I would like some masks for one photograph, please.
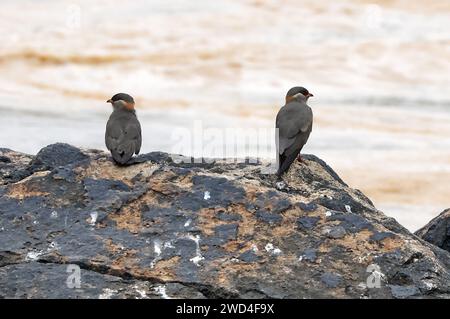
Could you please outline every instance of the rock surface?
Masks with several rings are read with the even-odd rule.
[[[425,240],[445,250],[450,252],[450,209],[445,210],[425,226],[417,231],[415,234]]]
[[[385,216],[360,191],[349,188],[329,166],[315,156],[305,155],[303,163],[295,163],[284,178],[287,187],[277,190],[275,176],[263,174],[265,164],[229,163],[222,161],[206,164],[176,164],[168,154],[157,152],[141,155],[128,167],[116,167],[107,153],[93,150],[80,150],[65,143],[47,146],[35,157],[0,148],[0,298],[315,298],[450,298],[450,254],[410,233],[393,219]],[[79,286],[70,285],[74,269],[79,269]]]

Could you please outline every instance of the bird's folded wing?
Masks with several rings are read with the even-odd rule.
[[[105,136],[105,143],[109,151],[116,149],[120,142],[122,135],[122,130],[119,125],[114,125],[114,122],[108,122],[106,129]]]
[[[311,127],[312,121],[312,113],[311,109],[307,106],[287,105],[280,110],[277,116],[276,121],[276,126],[278,129],[278,139],[279,137],[278,146],[278,150],[279,154],[283,154],[286,149],[294,143],[296,138],[298,134],[306,132]]]
[[[141,129],[140,123],[136,120],[137,121],[133,121],[126,126],[127,137],[133,141],[135,153],[137,154],[140,152],[141,144],[142,144]]]

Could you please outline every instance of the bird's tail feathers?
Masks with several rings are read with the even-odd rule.
[[[278,168],[277,173],[276,173],[278,177],[282,177],[281,176],[284,172],[284,170],[282,168],[284,163],[286,159],[286,156],[283,154],[279,154],[277,158],[278,159],[277,164],[278,164]]]
[[[115,161],[120,164],[125,164],[130,160],[134,153],[134,144],[132,141],[128,141],[123,143],[116,147],[116,149],[112,150],[111,153]]]
[[[280,178],[282,174],[287,171],[292,163],[296,158],[297,157],[296,154],[291,154],[287,156],[285,154],[281,154],[279,158],[279,168],[277,172],[277,174]]]

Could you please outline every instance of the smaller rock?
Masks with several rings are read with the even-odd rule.
[[[280,215],[268,212],[269,211],[262,210],[258,210],[256,213],[256,217],[260,220],[267,223],[272,224],[276,224],[281,222],[282,221],[282,217]]]
[[[269,197],[272,204],[272,207],[271,212],[277,214],[284,212],[292,206],[291,202],[287,199],[285,198],[278,198],[276,192],[269,191],[267,194]]]
[[[36,156],[31,163],[31,167],[35,170],[52,169],[58,167],[85,160],[89,158],[88,156],[81,152],[81,150],[75,147],[65,143],[55,143],[48,146],[40,150]]]
[[[297,221],[299,227],[305,229],[310,229],[314,228],[320,219],[319,217],[312,217],[307,216],[303,217],[300,217]]]
[[[373,226],[368,220],[361,216],[356,214],[349,214],[335,213],[328,217],[327,216],[327,220],[334,221],[341,221],[340,225],[349,232],[352,233],[360,232],[364,229],[372,230]]]
[[[9,157],[1,155],[0,158],[0,162],[5,163],[11,163],[11,159]]]
[[[321,275],[321,280],[327,287],[331,288],[335,288],[341,283],[342,279],[342,277],[338,274],[333,273],[329,272],[326,272]]]
[[[138,156],[133,157],[128,164],[133,164],[144,163],[148,161],[159,163],[173,162],[173,160],[170,156],[169,154],[161,152],[150,152],[152,153],[141,154]]]
[[[259,258],[259,256],[251,249],[250,249],[241,254],[238,258],[240,260],[244,262],[249,263],[256,262]]]
[[[450,252],[450,209],[445,210],[435,218],[428,223],[428,224],[414,233],[420,237],[426,241],[439,247]]]
[[[399,299],[406,298],[413,296],[419,292],[418,288],[415,286],[410,285],[406,286],[390,285],[391,292],[394,297]]]
[[[226,224],[215,227],[215,237],[213,241],[211,242],[214,244],[220,245],[225,243],[230,240],[234,240],[236,238],[238,231],[238,224],[234,223],[235,224]]]
[[[217,214],[217,218],[222,221],[241,221],[242,219],[241,215],[234,213],[220,212]]]
[[[52,173],[52,175],[53,179],[58,180],[64,180],[72,183],[76,181],[76,174],[73,169],[71,169],[67,167],[57,167]]]
[[[317,205],[314,203],[305,203],[301,202],[297,204],[298,207],[304,211],[309,212],[315,211],[317,209]]]
[[[390,232],[380,232],[376,231],[370,238],[371,241],[381,241],[387,238],[390,238],[395,237],[395,234],[394,234]]]
[[[317,258],[317,251],[314,249],[307,249],[301,253],[299,257],[299,261],[303,261],[314,262]]]
[[[327,232],[328,237],[335,239],[339,239],[345,237],[346,233],[346,231],[344,227],[340,226],[335,226],[330,229],[329,228],[328,234]]]

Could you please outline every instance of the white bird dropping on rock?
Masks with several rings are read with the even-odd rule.
[[[90,214],[90,219],[89,224],[92,226],[94,226],[96,222],[98,217],[98,213],[96,211],[91,213]]]
[[[201,236],[197,235],[195,237],[191,235],[188,235],[188,238],[194,241],[196,245],[196,256],[195,256],[192,258],[190,258],[190,261],[194,263],[195,265],[200,266],[199,262],[205,258],[202,256],[199,242],[200,242],[200,237]]]
[[[274,255],[278,255],[281,254],[282,251],[278,248],[274,247],[272,243],[268,243],[267,245],[266,243],[265,250],[268,252]]]

